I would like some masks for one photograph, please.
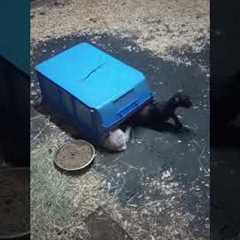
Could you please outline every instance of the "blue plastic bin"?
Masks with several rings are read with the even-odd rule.
[[[82,137],[96,144],[100,144],[109,132],[146,103],[152,99],[152,94],[144,75],[139,71],[125,64],[101,50],[88,43],[81,43],[45,61],[36,66],[36,70],[38,77],[43,98],[53,111],[56,111],[73,124],[77,126],[81,133]]]

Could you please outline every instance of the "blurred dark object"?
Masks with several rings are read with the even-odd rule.
[[[13,65],[6,60],[0,56],[0,109],[1,113],[0,122],[0,144],[2,153],[1,154],[4,158],[6,162],[12,165],[17,166],[29,166],[29,113],[29,79],[28,75],[19,70]]]
[[[239,60],[240,52],[239,46],[240,38],[240,24],[239,5],[237,1],[233,1],[229,3],[225,1],[212,0],[210,8],[211,10],[211,54],[211,83],[210,87],[211,93],[211,149],[211,209],[210,213],[211,229],[211,240],[226,239],[239,239],[240,219],[239,211],[240,209],[239,179],[240,163],[239,159],[240,155],[239,140],[240,130],[238,126],[231,123],[237,118],[239,113],[240,93],[240,78],[239,80],[240,64]]]
[[[236,117],[239,112],[239,97],[240,81],[239,83],[240,67],[239,59],[240,53],[239,47],[240,37],[240,19],[238,3],[236,2],[232,2],[228,4],[224,1],[211,0],[211,46],[210,50],[211,62],[211,81],[210,85],[211,95],[211,145],[221,144],[234,142],[239,133],[239,129],[235,129],[234,127],[230,126],[230,122]]]
[[[217,89],[212,89],[211,114],[211,128],[213,131],[212,137],[212,141],[211,141],[213,145],[218,144],[224,144],[229,143],[233,144],[239,142],[239,135],[240,131],[239,127],[235,126],[231,123],[237,118],[240,113],[240,71],[235,74],[229,77],[223,78],[225,79],[218,81],[220,82]]]
[[[239,123],[237,124],[240,111],[240,72],[238,72],[229,77],[219,78],[214,81],[218,81],[217,87],[212,90],[211,99],[211,167],[211,237],[212,240],[225,239],[238,239],[240,226],[240,217],[239,213],[240,209],[239,201],[240,201],[239,187],[240,155],[239,141],[240,131]]]
[[[0,239],[16,239],[14,240],[26,239],[29,237],[30,231],[30,210],[29,206],[30,202],[30,170],[27,168],[7,168],[3,169],[0,169],[1,194],[0,201],[0,217],[1,215],[0,224]]]

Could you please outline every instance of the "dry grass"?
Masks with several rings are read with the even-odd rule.
[[[137,44],[141,47],[152,51],[162,57],[169,54],[169,48],[181,48],[187,45],[193,47],[194,51],[199,51],[209,39],[209,0],[197,0],[193,1],[189,0],[154,0],[150,1],[136,0],[115,0],[111,1],[107,0],[96,1],[82,0],[66,0],[64,6],[58,7],[50,7],[48,3],[38,5],[31,10],[33,15],[31,32],[33,43],[43,40],[54,38],[59,38],[76,33],[100,34],[105,33],[120,36],[134,37]],[[42,0],[38,2],[48,2]]]

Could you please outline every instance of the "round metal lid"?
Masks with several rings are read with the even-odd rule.
[[[89,142],[83,140],[79,140],[72,143],[66,144],[61,147],[56,153],[55,162],[56,166],[66,171],[74,171],[83,169],[90,165],[96,156],[95,149]]]

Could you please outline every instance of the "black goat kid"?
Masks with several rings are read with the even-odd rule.
[[[178,118],[175,112],[178,107],[189,108],[193,105],[192,104],[190,97],[179,92],[174,95],[167,101],[159,102],[152,102],[148,104],[142,109],[135,114],[128,120],[128,124],[132,126],[156,126],[159,124],[164,123],[171,119],[173,119],[175,124],[175,128],[178,129],[182,128],[182,124]]]

